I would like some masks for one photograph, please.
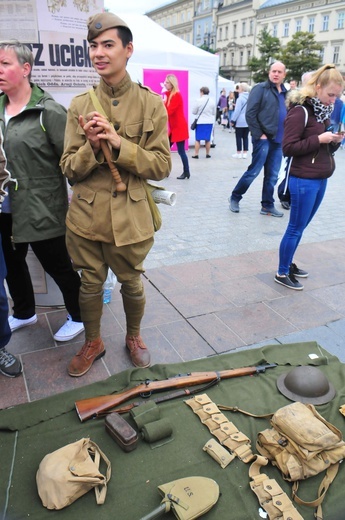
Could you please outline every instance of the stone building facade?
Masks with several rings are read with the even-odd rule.
[[[254,56],[258,56],[257,43],[257,36],[264,27],[273,35],[279,38],[284,46],[297,31],[314,33],[316,41],[322,45],[321,55],[323,63],[334,63],[345,77],[345,0],[201,0],[176,0],[145,14],[174,34],[194,45],[219,53],[221,75],[236,82],[245,81],[252,83],[251,74],[247,65],[249,59]]]

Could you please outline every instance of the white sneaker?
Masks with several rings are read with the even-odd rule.
[[[242,154],[234,153],[236,154],[232,154],[232,157],[235,158],[242,158]]]
[[[82,322],[77,322],[73,321],[70,315],[68,315],[66,323],[54,334],[54,340],[62,342],[71,340],[84,331],[84,326]]]
[[[31,325],[35,324],[37,321],[37,316],[35,313],[33,316],[27,319],[20,319],[13,317],[15,316],[10,316],[8,317],[8,321],[10,328],[12,332],[18,329]]]
[[[243,152],[242,157],[244,159],[248,158],[247,157],[247,153]]]

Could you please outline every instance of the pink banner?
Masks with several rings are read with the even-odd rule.
[[[177,78],[180,90],[183,100],[184,115],[188,123],[188,83],[189,75],[188,71],[169,69],[143,69],[143,78],[144,84],[150,88],[155,92],[161,95],[163,100],[165,90],[164,86],[164,82],[167,74],[174,74]],[[171,151],[176,151],[176,145],[174,144]],[[185,148],[188,149],[188,141],[186,141]]]

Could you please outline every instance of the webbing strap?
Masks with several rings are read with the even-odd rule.
[[[94,455],[94,461],[98,469],[102,458],[103,459],[107,467],[105,479],[103,483],[98,486],[94,487],[96,502],[99,505],[104,504],[107,492],[107,483],[109,482],[111,475],[111,464],[108,458],[95,442],[90,439],[87,447],[89,451]]]
[[[298,504],[305,505],[311,507],[317,507],[315,518],[318,519],[323,519],[322,509],[321,505],[325,497],[325,495],[330,485],[331,485],[337,474],[339,469],[339,461],[329,467],[326,472],[325,476],[321,482],[318,491],[318,498],[312,501],[305,501],[298,497],[297,493],[298,487],[299,482],[294,482],[292,488],[293,498]]]
[[[89,90],[89,94],[91,98],[93,104],[97,112],[98,112],[102,115],[108,119],[109,119],[106,114],[95,92],[93,88],[92,88]]]
[[[202,423],[206,425],[212,435],[216,437],[220,443],[226,447],[241,460],[246,463],[250,462],[254,456],[251,449],[250,439],[246,435],[239,431],[237,427],[233,423],[229,421],[223,413],[221,413],[217,405],[211,401],[207,394],[200,394],[192,398],[185,401],[185,402],[193,411],[198,416]]]

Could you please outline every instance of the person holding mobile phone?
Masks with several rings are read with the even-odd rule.
[[[279,264],[277,273],[274,278],[276,282],[288,288],[296,290],[302,290],[303,286],[297,278],[307,278],[308,272],[298,268],[294,261],[294,256],[304,231],[315,215],[323,199],[327,185],[327,180],[333,173],[335,169],[334,152],[339,148],[343,136],[335,132],[331,124],[330,117],[334,108],[335,99],[341,95],[344,87],[343,77],[333,64],[323,66],[313,73],[305,85],[295,95],[292,102],[290,97],[291,107],[288,112],[284,125],[283,154],[292,158],[289,177],[289,188],[291,196],[291,204],[290,219],[279,249]],[[305,121],[305,111],[303,107],[308,111],[307,125]]]

